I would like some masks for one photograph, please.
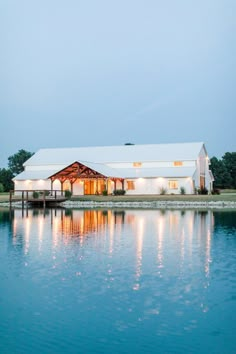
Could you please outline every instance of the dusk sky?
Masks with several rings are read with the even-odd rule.
[[[7,158],[21,149],[34,152],[41,148],[118,145],[130,142],[138,144],[204,141],[210,157],[214,156],[221,157],[227,151],[236,151],[235,133],[236,129],[236,0],[118,0],[83,0],[0,0],[0,167],[7,167]]]

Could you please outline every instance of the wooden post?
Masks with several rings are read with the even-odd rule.
[[[71,193],[73,196],[73,183],[74,182],[70,181],[71,189]]]
[[[24,207],[24,191],[22,191],[22,210]]]
[[[108,195],[108,179],[106,179],[106,189]]]
[[[45,194],[46,194],[44,189],[43,194],[43,207],[45,210],[46,203],[45,198]]]
[[[10,203],[10,207],[11,209],[12,201],[12,190],[10,190],[10,197],[9,195],[10,200],[9,198]]]
[[[63,182],[61,180],[61,196],[63,196]]]

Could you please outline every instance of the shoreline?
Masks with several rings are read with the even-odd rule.
[[[92,208],[133,208],[148,209],[146,208],[155,209],[186,209],[191,208],[198,209],[196,208],[213,209],[236,209],[236,202],[232,201],[159,201],[98,201],[68,201],[57,204],[55,207],[74,208],[79,208],[83,209]],[[14,208],[22,208],[22,202],[13,202],[11,206]],[[10,208],[10,202],[0,202],[0,207],[6,207]],[[26,202],[23,206],[27,208]]]
[[[236,202],[222,201],[214,201],[216,202],[208,201],[191,202],[183,201],[156,201],[124,202],[106,202],[86,201],[80,202],[82,201],[67,201],[60,204],[67,208],[71,208],[75,207],[80,208],[97,208],[101,207],[116,208],[138,208],[143,209],[147,208],[156,209],[170,209],[176,208],[174,209],[201,208],[211,209],[214,208],[223,208],[236,209]]]

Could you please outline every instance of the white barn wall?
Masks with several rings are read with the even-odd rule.
[[[73,195],[83,195],[84,193],[84,183],[81,181],[77,180],[73,185]]]
[[[173,167],[174,165],[174,161],[153,161],[147,162],[137,161],[133,161],[136,162],[141,162],[142,164],[142,168],[154,168],[169,167]],[[140,167],[135,167],[133,166],[133,162],[116,162],[114,163],[107,163],[107,167],[108,166],[112,168],[136,168],[138,169]],[[189,160],[187,161],[180,161],[183,163],[182,166],[187,167],[191,167],[195,166],[195,161],[193,160]]]
[[[53,185],[52,183],[53,187],[53,190],[61,190],[61,182],[58,180],[53,181]]]
[[[133,179],[129,179],[129,181],[134,181],[135,185],[135,189],[133,190],[126,190],[128,185],[126,180],[125,182],[126,195],[151,194],[160,194],[161,188],[165,188],[168,194],[174,193],[175,194],[180,194],[180,188],[184,186],[186,194],[193,194],[194,192],[193,183],[192,178],[188,177],[186,178],[149,178],[147,179],[143,178]],[[178,188],[176,189],[168,189],[169,181],[173,181],[173,180],[178,182]]]
[[[210,193],[213,189],[213,182],[210,175],[209,171],[207,171],[206,178],[206,183],[208,191],[210,191]]]
[[[34,190],[39,189],[37,190],[42,190],[47,189],[45,190],[51,189],[51,181],[49,180],[17,180],[19,181],[14,181],[15,189],[16,190]]]
[[[17,191],[26,190],[30,191],[33,190],[50,190],[51,188],[51,181],[49,180],[16,180],[18,181],[14,181],[14,190],[16,191],[15,195],[19,194],[17,192]],[[21,193],[20,191],[19,193]]]
[[[211,191],[211,178],[209,172],[209,159],[208,157],[205,149],[204,146],[203,146],[199,154],[198,158],[196,162],[196,167],[197,167],[195,175],[195,184],[196,188],[199,188],[200,186],[200,178],[201,172],[204,176],[205,174],[205,187],[209,190],[207,191]]]

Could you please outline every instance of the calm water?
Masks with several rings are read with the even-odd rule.
[[[236,353],[236,212],[205,211],[113,210],[45,210],[12,211],[10,215],[7,210],[0,209],[0,353],[41,353],[209,353]]]

